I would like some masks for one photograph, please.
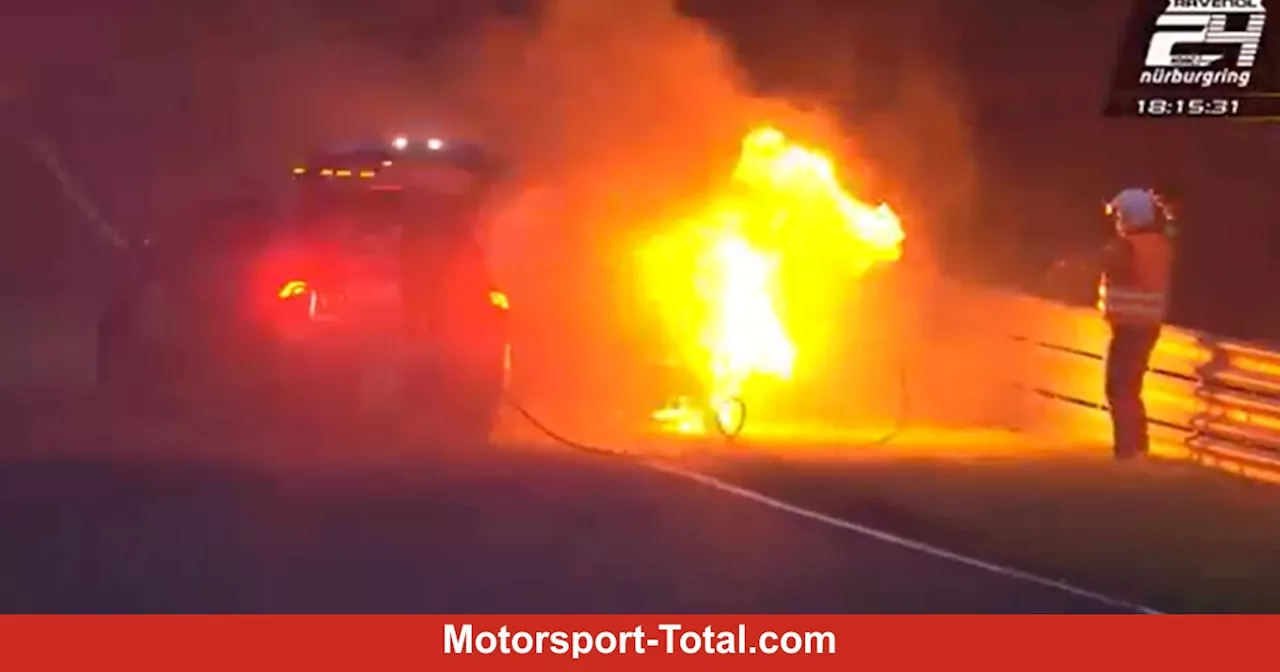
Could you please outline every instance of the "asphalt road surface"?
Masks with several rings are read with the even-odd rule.
[[[1104,612],[1113,610],[1094,601],[899,547],[793,515],[628,461],[544,447],[373,445],[331,438],[322,449],[250,433],[191,428],[164,433],[22,430],[9,418],[11,440],[0,461],[0,612],[112,613],[625,613]]]

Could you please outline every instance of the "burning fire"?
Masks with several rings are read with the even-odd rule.
[[[729,417],[749,380],[756,376],[791,381],[799,353],[796,335],[803,311],[788,311],[788,307],[815,303],[814,297],[830,297],[843,279],[860,276],[876,265],[898,260],[904,236],[898,216],[886,205],[872,206],[853,197],[840,183],[831,159],[823,152],[794,143],[776,128],[764,127],[750,132],[744,139],[728,193],[722,194],[699,216],[685,223],[648,250],[646,276],[682,346],[691,346],[690,363],[706,384],[701,403],[683,397],[653,415],[668,428],[687,433],[705,432],[707,418],[732,428],[742,419]],[[692,276],[694,287],[680,286]]]

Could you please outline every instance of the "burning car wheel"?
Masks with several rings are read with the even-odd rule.
[[[713,401],[707,410],[707,425],[714,426],[725,438],[732,439],[738,437],[741,433],[745,425],[747,413],[745,402],[737,397],[730,397],[722,400]]]

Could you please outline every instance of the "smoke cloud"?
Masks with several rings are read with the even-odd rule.
[[[790,131],[826,143],[838,138],[832,118],[754,95],[727,45],[703,24],[678,13],[673,3],[648,0],[555,0],[546,4],[535,25],[490,21],[474,36],[447,50],[442,62],[456,64],[439,98],[458,125],[472,127],[513,161],[522,193],[539,197],[525,207],[539,207],[539,217],[524,220],[533,231],[508,231],[497,239],[509,248],[502,257],[508,265],[514,258],[551,257],[610,247],[611,242],[688,208],[730,172],[742,136],[750,127],[768,121],[784,124]],[[533,242],[562,247],[534,254]],[[507,221],[509,226],[519,227],[518,218]]]
[[[566,400],[592,399],[619,407],[647,409],[681,383],[662,379],[655,366],[672,350],[661,332],[660,297],[643,297],[632,253],[645,236],[697,210],[730,174],[743,136],[751,128],[768,122],[835,155],[852,189],[869,199],[886,198],[907,217],[909,251],[923,245],[922,221],[961,212],[974,181],[962,108],[927,55],[883,54],[874,68],[861,68],[858,49],[840,46],[855,35],[826,35],[823,47],[791,46],[794,70],[821,69],[835,88],[806,95],[762,94],[727,41],[704,22],[684,16],[671,0],[548,0],[534,16],[481,14],[412,61],[336,32],[336,25],[274,17],[260,20],[264,31],[285,36],[238,57],[245,67],[237,82],[239,138],[252,138],[238,153],[269,166],[281,163],[266,152],[298,151],[318,141],[400,132],[475,137],[511,164],[504,191],[494,203],[488,240],[496,277],[512,298],[520,348],[518,369],[523,392],[549,401],[561,392]],[[864,405],[897,371],[864,369],[855,383],[843,368],[838,381],[811,381],[811,396]],[[910,300],[880,302],[879,331],[902,332],[926,310]],[[822,100],[838,100],[850,90],[870,91],[869,104],[837,111]],[[863,324],[847,346],[866,348],[868,340],[903,341],[904,333],[874,337]],[[411,17],[415,26],[445,20],[426,3]],[[897,17],[920,31],[919,17]]]
[[[833,153],[856,192],[871,200],[887,199],[906,216],[909,255],[923,243],[923,222],[962,210],[974,181],[963,117],[945,78],[913,42],[890,54],[876,32],[890,30],[928,42],[917,16],[898,17],[902,31],[872,16],[861,32],[821,34],[821,21],[803,29],[812,39],[775,44],[772,57],[790,73],[815,73],[817,92],[763,95],[728,42],[705,23],[681,14],[673,0],[546,0],[533,14],[502,14],[486,2],[368,2],[349,9],[318,2],[233,2],[199,9],[137,1],[124,18],[93,16],[94,39],[49,39],[37,45],[58,63],[22,77],[50,114],[45,118],[83,178],[117,220],[161,226],[190,225],[184,210],[252,182],[287,190],[287,164],[313,146],[399,132],[467,136],[486,144],[511,164],[503,192],[495,202],[489,239],[496,275],[511,297],[523,350],[518,369],[525,380],[551,381],[571,399],[583,399],[583,391],[619,388],[620,364],[660,360],[663,340],[639,299],[630,253],[637,239],[691,211],[730,174],[744,133],[765,122]],[[568,365],[582,374],[570,391],[562,374]],[[39,22],[49,38],[56,22],[48,16]]]

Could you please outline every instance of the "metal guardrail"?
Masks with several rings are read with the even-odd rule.
[[[1221,461],[1235,461],[1247,468],[1280,471],[1280,352],[1235,342],[1205,338],[1200,345],[1210,357],[1199,369],[1201,385],[1197,391],[1198,412],[1192,419],[1193,434],[1188,441],[1189,447],[1199,454]]]
[[[1175,327],[1165,327],[1149,366],[1144,393],[1153,441],[1164,451],[1268,481],[1280,479],[1280,351]],[[1022,358],[1019,386],[1039,399],[1039,420],[1061,429],[1084,430],[1103,440],[1108,430],[1104,360],[1110,333],[1095,311],[1028,296],[976,290],[988,294],[983,300],[998,305],[1010,318],[1002,322],[1016,346],[1016,356]]]

